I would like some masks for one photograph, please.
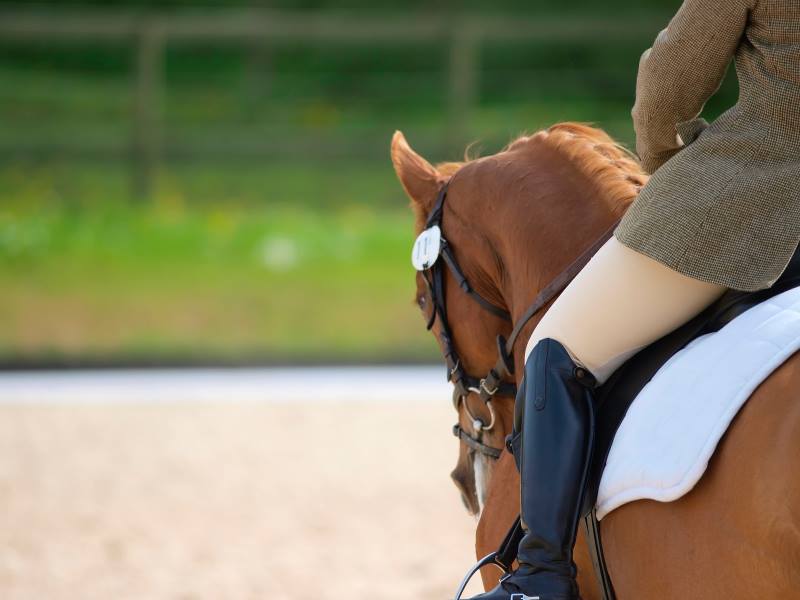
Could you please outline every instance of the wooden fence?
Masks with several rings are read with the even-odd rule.
[[[128,43],[135,47],[136,73],[133,133],[132,177],[137,195],[148,196],[162,152],[161,121],[162,78],[166,44],[194,43],[279,45],[285,43],[324,46],[347,45],[408,45],[423,42],[440,42],[449,46],[446,84],[448,103],[448,136],[450,145],[461,144],[472,107],[478,100],[481,44],[490,42],[642,40],[654,35],[666,20],[645,19],[528,19],[475,16],[462,16],[348,17],[324,14],[292,14],[257,11],[157,14],[84,13],[52,14],[0,11],[0,40],[57,44],[82,43]]]

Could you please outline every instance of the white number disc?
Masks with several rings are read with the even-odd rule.
[[[439,227],[435,225],[425,230],[417,237],[412,250],[412,264],[416,270],[421,271],[428,269],[435,263],[439,255],[441,247],[441,231]]]

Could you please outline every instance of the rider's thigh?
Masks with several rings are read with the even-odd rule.
[[[557,299],[535,328],[526,348],[526,358],[539,340],[551,337],[563,344],[574,360],[592,372],[602,384],[622,363],[639,350],[688,321],[721,296],[727,288],[686,276],[643,254],[624,245],[612,236],[598,251]]]

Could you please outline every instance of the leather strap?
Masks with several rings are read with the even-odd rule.
[[[585,515],[583,519],[586,530],[586,537],[590,555],[597,580],[600,586],[603,600],[615,600],[616,598],[614,590],[606,564],[600,534],[599,522],[597,521],[595,509],[593,509]]]
[[[511,322],[512,319],[510,313],[504,309],[497,306],[487,300],[472,289],[463,273],[454,258],[447,241],[443,239],[442,242],[441,255],[461,289],[470,296],[487,311],[507,321]]]
[[[459,438],[469,447],[495,460],[500,458],[502,451],[502,449],[489,446],[472,437],[457,423],[453,427],[453,435]]]
[[[519,544],[524,536],[525,533],[521,523],[521,517],[518,516],[501,543],[496,553],[495,559],[495,563],[502,567],[507,572],[511,572],[513,567],[513,563],[517,556]]]
[[[620,218],[597,240],[543,289],[539,293],[524,314],[517,322],[506,344],[506,354],[511,356],[518,337],[525,326],[541,309],[563,291],[604,244],[610,239],[621,220]]]

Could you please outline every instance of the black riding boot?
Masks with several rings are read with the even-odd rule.
[[[518,554],[519,567],[491,591],[476,596],[471,600],[579,600],[575,566],[572,557],[593,443],[595,377],[585,369],[575,364],[564,347],[554,339],[548,338],[537,343],[526,363],[524,379],[516,400],[514,434],[512,445],[521,477],[521,515],[525,534],[519,545]]]

